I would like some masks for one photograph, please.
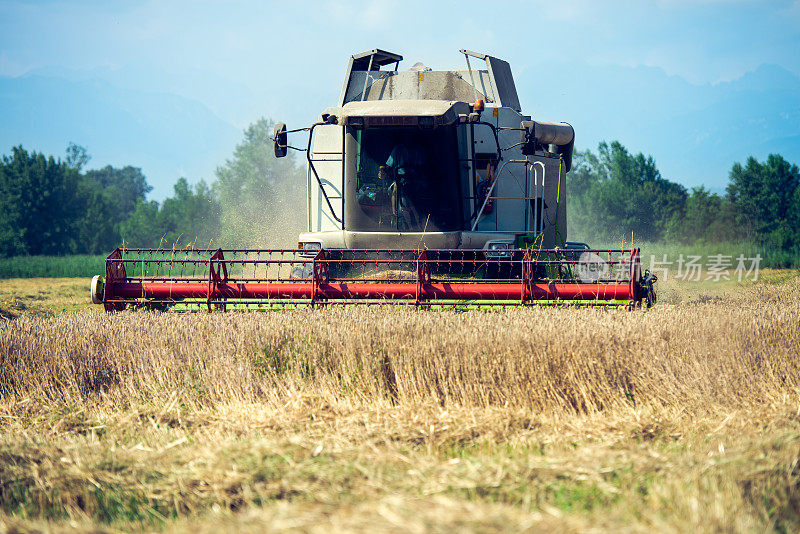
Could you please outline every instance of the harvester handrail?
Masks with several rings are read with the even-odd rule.
[[[308,144],[306,154],[308,164],[313,173],[330,211],[331,215],[336,221],[342,225],[342,229],[344,229],[343,216],[344,218],[344,195],[342,191],[342,218],[339,218],[333,208],[322,181],[313,163],[312,156],[312,151],[311,147],[313,134],[314,130],[317,126],[330,124],[324,120],[319,122],[315,123],[310,127],[308,137]]]

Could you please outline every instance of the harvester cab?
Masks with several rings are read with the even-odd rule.
[[[566,175],[571,166],[574,133],[570,124],[535,121],[522,113],[509,63],[494,57],[462,49],[467,64],[464,70],[433,71],[420,63],[405,71],[397,70],[403,56],[377,49],[351,56],[337,106],[324,110],[309,131],[305,152],[308,166],[307,233],[300,235],[300,246],[306,249],[481,249],[566,248]],[[286,125],[278,124],[274,135],[276,156],[285,156],[288,147]]]
[[[306,153],[307,167],[307,231],[299,236],[298,249],[116,249],[107,259],[105,277],[97,276],[92,283],[92,300],[118,311],[130,305],[204,307],[211,309],[279,307],[301,305],[409,303],[418,306],[558,305],[571,304],[637,307],[653,305],[655,276],[641,273],[638,248],[591,250],[586,244],[567,242],[567,174],[571,168],[575,133],[569,124],[540,121],[523,115],[509,63],[494,57],[462,49],[466,69],[435,71],[418,62],[408,70],[398,70],[403,56],[377,49],[351,56],[337,104],[323,111],[312,126],[291,130],[277,123],[273,136],[275,157],[285,157],[290,149]],[[291,146],[288,135],[306,131],[305,146]]]

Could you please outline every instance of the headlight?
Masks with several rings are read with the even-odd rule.
[[[487,256],[490,257],[507,257],[511,255],[511,252],[506,252],[514,249],[514,245],[512,242],[500,241],[490,242],[486,244]]]
[[[301,256],[315,256],[320,249],[321,251],[322,245],[320,242],[299,242],[298,247]]]

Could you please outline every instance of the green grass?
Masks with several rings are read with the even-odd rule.
[[[62,278],[91,277],[97,274],[103,275],[105,271],[105,256],[99,255],[75,255],[73,256],[21,256],[5,258],[0,258],[0,279],[17,278]]]

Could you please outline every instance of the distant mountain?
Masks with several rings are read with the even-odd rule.
[[[142,65],[119,70],[101,69],[77,71],[55,68],[40,69],[18,78],[0,77],[0,152],[6,153],[16,144],[61,156],[70,141],[86,146],[93,158],[89,166],[130,164],[142,167],[154,189],[150,197],[160,199],[170,194],[172,185],[179,177],[213,179],[213,170],[230,155],[241,134],[231,123],[248,124],[271,107],[282,110],[277,118],[295,126],[304,125],[338,96],[338,81],[307,88],[301,97],[294,86],[277,84],[257,96],[234,81],[195,72],[180,75],[152,72]],[[800,165],[800,78],[779,66],[765,65],[730,82],[697,85],[653,67],[604,66],[545,62],[526,66],[512,65],[523,110],[538,119],[570,122],[575,128],[578,149],[595,148],[601,140],[618,140],[631,150],[653,155],[664,177],[690,186],[703,185],[718,192],[724,189],[732,163],[752,155],[762,159],[773,151]]]
[[[564,120],[574,125],[578,147],[596,149],[598,141],[617,139],[631,150],[653,155],[664,177],[691,186],[702,185],[718,191],[726,185],[730,168],[734,161],[742,162],[751,155],[763,160],[769,153],[777,152],[792,162],[800,164],[800,78],[779,66],[765,65],[733,81],[714,84],[694,85],[677,76],[669,76],[659,68],[550,64],[527,70],[517,76],[523,108],[544,120]]]
[[[81,70],[55,66],[41,67],[27,71],[29,75],[61,78],[71,81],[77,81],[95,79],[107,82],[114,86],[136,91],[151,93],[156,92],[184,97],[201,103],[226,121],[239,126],[247,125],[256,119],[251,112],[263,101],[237,80],[221,76],[213,72],[186,68],[178,72],[167,72],[144,63],[128,63],[124,67],[112,68],[107,66]]]
[[[217,116],[200,102],[172,94],[142,91],[111,84],[99,79],[70,79],[60,76],[26,75],[19,77],[0,77],[0,153],[9,153],[12,146],[21,144],[27,149],[62,156],[69,141],[85,146],[92,157],[89,167],[134,165],[141,167],[153,188],[150,198],[161,199],[171,194],[173,183],[182,176],[193,182],[201,178],[211,182],[215,168],[231,155],[240,133],[233,125]]]

